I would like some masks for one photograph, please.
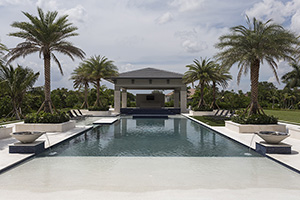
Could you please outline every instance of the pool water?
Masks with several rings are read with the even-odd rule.
[[[135,119],[124,117],[112,125],[105,125],[97,127],[66,143],[52,150],[58,153],[58,156],[155,156],[175,156],[198,157],[236,157],[253,156],[258,157],[260,155],[237,143],[209,129],[204,127],[197,123],[183,117],[175,117],[167,119]]]

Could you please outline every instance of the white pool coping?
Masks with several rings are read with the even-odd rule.
[[[9,153],[9,144],[14,144],[12,143],[19,142],[15,139],[10,137],[10,138],[0,140],[0,172],[10,168],[21,162],[30,158],[34,156],[34,154],[25,154]],[[50,146],[53,146],[76,135],[85,131],[91,128],[91,126],[78,126],[66,132],[48,132],[47,135],[49,139],[50,143]],[[45,142],[45,148],[49,148],[49,144],[46,135],[42,135],[41,137],[36,140],[44,140]]]
[[[249,134],[242,133],[242,134],[228,129],[223,126],[211,126],[204,123],[198,120],[187,114],[182,115],[205,126],[220,133],[225,136],[234,140],[248,147],[250,147],[255,150],[255,148],[256,142],[260,142],[263,141],[260,137],[256,135],[254,137],[254,133],[247,133]],[[292,145],[292,154],[266,154],[266,156],[286,166],[291,168],[296,171],[300,172],[300,140],[298,139],[293,138],[289,137],[283,141],[284,143]],[[291,127],[295,127],[295,125],[291,125],[286,123],[282,123],[280,124],[284,124],[288,127],[287,128]],[[250,145],[252,138],[253,138],[252,144]]]

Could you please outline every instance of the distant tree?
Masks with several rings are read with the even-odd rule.
[[[258,87],[258,99],[262,107],[271,107],[272,102],[274,103],[275,100],[276,100],[274,95],[277,90],[277,89],[274,84],[270,82],[265,81],[263,82],[259,82]],[[273,103],[273,108],[274,106],[274,104]]]
[[[286,83],[286,87],[291,88],[293,88],[300,87],[300,65],[296,63],[292,63],[289,65],[291,65],[293,69],[292,71],[287,73],[284,75],[283,75],[281,79],[283,83]]]
[[[1,65],[0,68],[0,83],[1,87],[5,88],[7,92],[11,99],[12,107],[13,105],[13,111],[11,112],[15,113],[17,119],[21,119],[22,114],[21,107],[24,95],[25,95],[26,91],[32,87],[38,78],[39,74],[39,71],[38,73],[34,73],[32,69],[26,68],[28,67],[24,68],[22,66],[18,65],[18,67],[14,69],[12,65],[6,66]]]
[[[204,97],[204,90],[205,86],[210,84],[209,83],[214,79],[215,72],[216,74],[215,67],[215,63],[209,59],[205,59],[201,58],[200,61],[196,59],[193,62],[195,63],[186,66],[189,70],[184,74],[183,79],[186,84],[191,83],[192,83],[193,86],[195,82],[198,81],[198,85],[197,86],[200,90],[200,100],[197,107],[200,108],[204,106],[205,106]]]
[[[101,79],[107,78],[118,75],[117,68],[113,63],[113,61],[109,60],[105,56],[101,57],[100,55],[96,56],[93,56],[83,62],[86,67],[87,71],[92,82],[96,87],[97,89],[97,98],[94,104],[94,107],[101,107],[103,106],[100,98],[100,85]]]
[[[81,106],[81,108],[87,108],[89,107],[88,100],[88,95],[89,83],[91,80],[90,75],[88,72],[88,70],[84,63],[80,63],[79,67],[75,68],[70,79],[73,80],[73,86],[75,89],[79,89],[80,90],[83,86],[84,88],[84,102]]]
[[[26,12],[22,13],[28,18],[30,22],[14,22],[11,26],[15,28],[19,28],[21,31],[9,34],[9,36],[17,37],[25,40],[19,44],[8,53],[7,57],[9,57],[8,63],[20,57],[24,57],[28,55],[33,53],[38,52],[40,57],[42,56],[44,61],[44,66],[45,84],[44,89],[45,95],[45,99],[39,110],[40,111],[43,107],[45,112],[53,112],[52,107],[51,95],[50,72],[50,62],[52,58],[57,64],[60,70],[61,74],[64,74],[60,63],[54,52],[58,52],[68,56],[74,61],[74,57],[84,58],[85,53],[80,49],[76,47],[71,43],[65,40],[68,38],[79,35],[75,31],[78,29],[75,27],[67,19],[68,15],[64,15],[56,19],[58,12],[54,11],[52,12],[48,11],[45,15],[41,8],[37,8],[38,12],[38,16],[34,16]]]
[[[153,94],[163,94],[163,91],[161,90],[154,90],[150,93]]]
[[[216,71],[213,78],[212,79],[213,98],[213,99],[210,107],[214,109],[219,107],[216,102],[216,86],[219,85],[223,87],[224,90],[228,85],[227,81],[231,80],[232,78],[231,74],[230,76],[229,68],[225,67],[221,67],[219,64],[215,64],[215,71]]]
[[[247,74],[250,70],[251,90],[251,103],[245,111],[249,110],[248,115],[257,114],[264,114],[263,110],[258,102],[258,85],[260,64],[265,61],[268,63],[276,77],[277,81],[279,81],[276,71],[278,67],[276,61],[283,59],[284,60],[294,60],[292,56],[299,53],[299,39],[292,33],[286,30],[282,26],[272,23],[271,20],[264,23],[255,18],[254,17],[252,23],[247,16],[247,21],[248,27],[242,26],[242,25],[233,27],[230,29],[230,33],[220,37],[220,42],[216,44],[216,47],[222,50],[217,56],[218,60],[222,61],[222,65],[230,67],[237,63],[239,68],[238,79],[239,84],[242,73]]]

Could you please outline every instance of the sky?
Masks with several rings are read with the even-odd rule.
[[[11,24],[16,21],[28,21],[22,11],[37,15],[37,6],[46,11],[58,11],[60,15],[68,14],[68,18],[78,29],[79,36],[68,39],[75,45],[85,51],[87,59],[95,55],[106,56],[109,60],[113,60],[120,73],[133,70],[149,67],[181,73],[187,72],[186,65],[192,64],[194,59],[207,58],[213,58],[219,50],[214,47],[220,36],[229,33],[229,28],[238,25],[246,25],[246,15],[251,18],[255,17],[263,21],[271,19],[275,22],[300,35],[300,0],[165,0],[67,0],[0,0],[0,42],[4,44],[9,48],[13,48],[23,40],[9,36],[8,33],[17,32],[17,28],[12,28]],[[52,61],[51,72],[51,85],[52,89],[64,87],[73,90],[73,84],[70,78],[72,71],[83,61],[79,59],[72,60],[67,56],[56,54],[62,65],[64,76],[62,76],[56,64]],[[41,75],[34,86],[40,86],[44,84],[43,60],[39,58],[38,52],[24,58],[22,57],[15,61],[13,65],[18,64],[32,68],[35,72],[39,71]],[[228,90],[241,90],[245,92],[250,90],[250,74],[243,76],[238,86],[236,81],[238,69],[235,64],[230,70],[233,80],[229,82]],[[279,88],[283,88],[284,84],[278,84],[269,65],[263,65],[260,70],[260,81],[267,81],[272,82]],[[292,69],[285,61],[278,61],[279,67],[277,71],[280,77]],[[109,89],[113,87],[109,82],[103,81]]]

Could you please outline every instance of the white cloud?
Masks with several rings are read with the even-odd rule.
[[[250,9],[246,11],[246,14],[251,18],[255,17],[261,20],[265,20],[265,18],[269,19],[273,19],[276,22],[281,24],[282,23],[285,21],[286,14],[285,10],[285,6],[282,2],[274,0],[263,0],[263,1],[256,4]]]
[[[32,2],[31,0],[0,0],[0,6],[11,5],[24,5],[28,4]]]
[[[181,39],[181,44],[185,51],[189,53],[197,53],[208,48],[208,46],[205,42],[200,39],[200,35],[202,35],[195,29],[192,30],[194,31],[183,31],[175,33],[175,36]]]
[[[293,31],[300,31],[300,2],[299,0],[295,0],[285,1],[285,4],[283,1],[275,0],[264,0],[258,3],[257,3],[251,8],[246,11],[246,14],[251,18],[255,17],[261,20],[267,20],[271,19],[275,22],[281,24],[283,24],[288,23],[290,27]]]
[[[173,0],[173,1],[169,3],[169,5],[174,7],[179,8],[177,9],[181,12],[184,12],[198,9],[202,4],[202,3],[206,1],[204,0]]]
[[[57,10],[59,6],[56,0],[38,0],[36,4],[36,5],[44,10],[48,10],[47,11],[49,10],[54,11],[52,10]]]
[[[83,23],[86,19],[87,17],[87,13],[85,9],[82,5],[78,5],[75,7],[64,11],[63,13],[68,15],[70,20],[72,21],[79,22]]]
[[[118,68],[120,73],[127,72],[128,71],[137,70],[138,68],[132,64],[128,63],[124,65],[122,65]]]
[[[164,24],[173,20],[173,15],[169,12],[167,12],[164,14],[155,21],[159,24]]]
[[[193,53],[197,53],[207,48],[208,48],[205,42],[200,42],[188,40],[185,40],[182,44],[182,46],[186,52]]]
[[[291,29],[294,31],[299,33],[300,31],[300,10],[299,10],[292,16],[291,21]]]

